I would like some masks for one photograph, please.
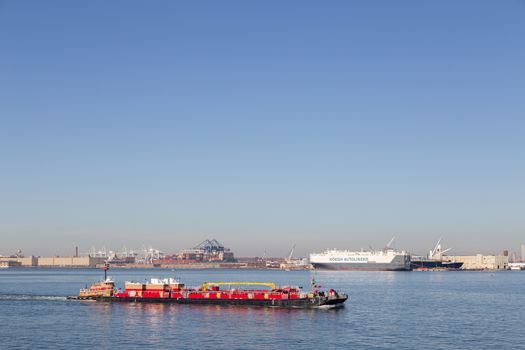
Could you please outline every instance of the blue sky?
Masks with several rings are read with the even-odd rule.
[[[502,249],[518,250],[525,237],[525,2],[521,1],[170,1],[0,1],[0,254],[8,254],[20,247],[29,254],[69,254],[77,244],[83,252],[92,246],[135,247],[151,244],[170,252],[196,244],[206,238],[217,238],[240,255],[285,255],[294,243],[300,256],[329,247],[349,248],[380,247],[395,235],[398,247],[423,253],[440,237],[458,253],[497,253]]]

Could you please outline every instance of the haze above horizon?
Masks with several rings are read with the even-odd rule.
[[[240,256],[285,255],[295,243],[297,256],[329,248],[381,247],[396,235],[396,247],[424,253],[440,238],[457,253],[497,253],[504,249],[518,251],[525,238],[525,4],[521,1],[303,1],[220,1],[179,2],[165,1],[0,1],[0,237],[0,254],[11,254],[19,247],[27,254],[71,254],[76,245],[87,251],[90,247],[135,248],[148,244],[168,252],[193,246],[206,238],[216,238]]]

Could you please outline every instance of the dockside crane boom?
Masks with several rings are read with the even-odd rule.
[[[293,255],[294,250],[296,246],[295,244],[294,244],[287,258],[285,259],[287,263],[291,262]]]
[[[392,249],[392,245],[395,239],[395,235],[393,238],[392,236],[392,239],[387,243],[386,248],[387,249]]]

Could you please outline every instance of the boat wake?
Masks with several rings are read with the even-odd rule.
[[[65,296],[60,296],[40,295],[36,295],[16,294],[0,294],[0,301],[65,301],[67,300]]]
[[[344,308],[344,304],[335,304],[331,305],[321,305],[316,308],[322,310],[337,309]]]

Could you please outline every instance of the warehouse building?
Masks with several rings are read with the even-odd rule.
[[[509,259],[508,255],[486,255],[479,254],[471,256],[445,256],[448,261],[464,262],[463,263],[462,269],[469,270],[504,270],[508,269]]]
[[[96,267],[97,264],[103,264],[106,260],[105,258],[97,257],[86,256],[78,257],[79,256],[60,257],[39,257],[37,265],[39,267]]]
[[[20,256],[12,256],[8,257],[0,257],[0,261],[1,263],[5,263],[6,266],[19,266],[26,267],[37,266],[37,262],[38,258],[33,256],[26,257]]]

